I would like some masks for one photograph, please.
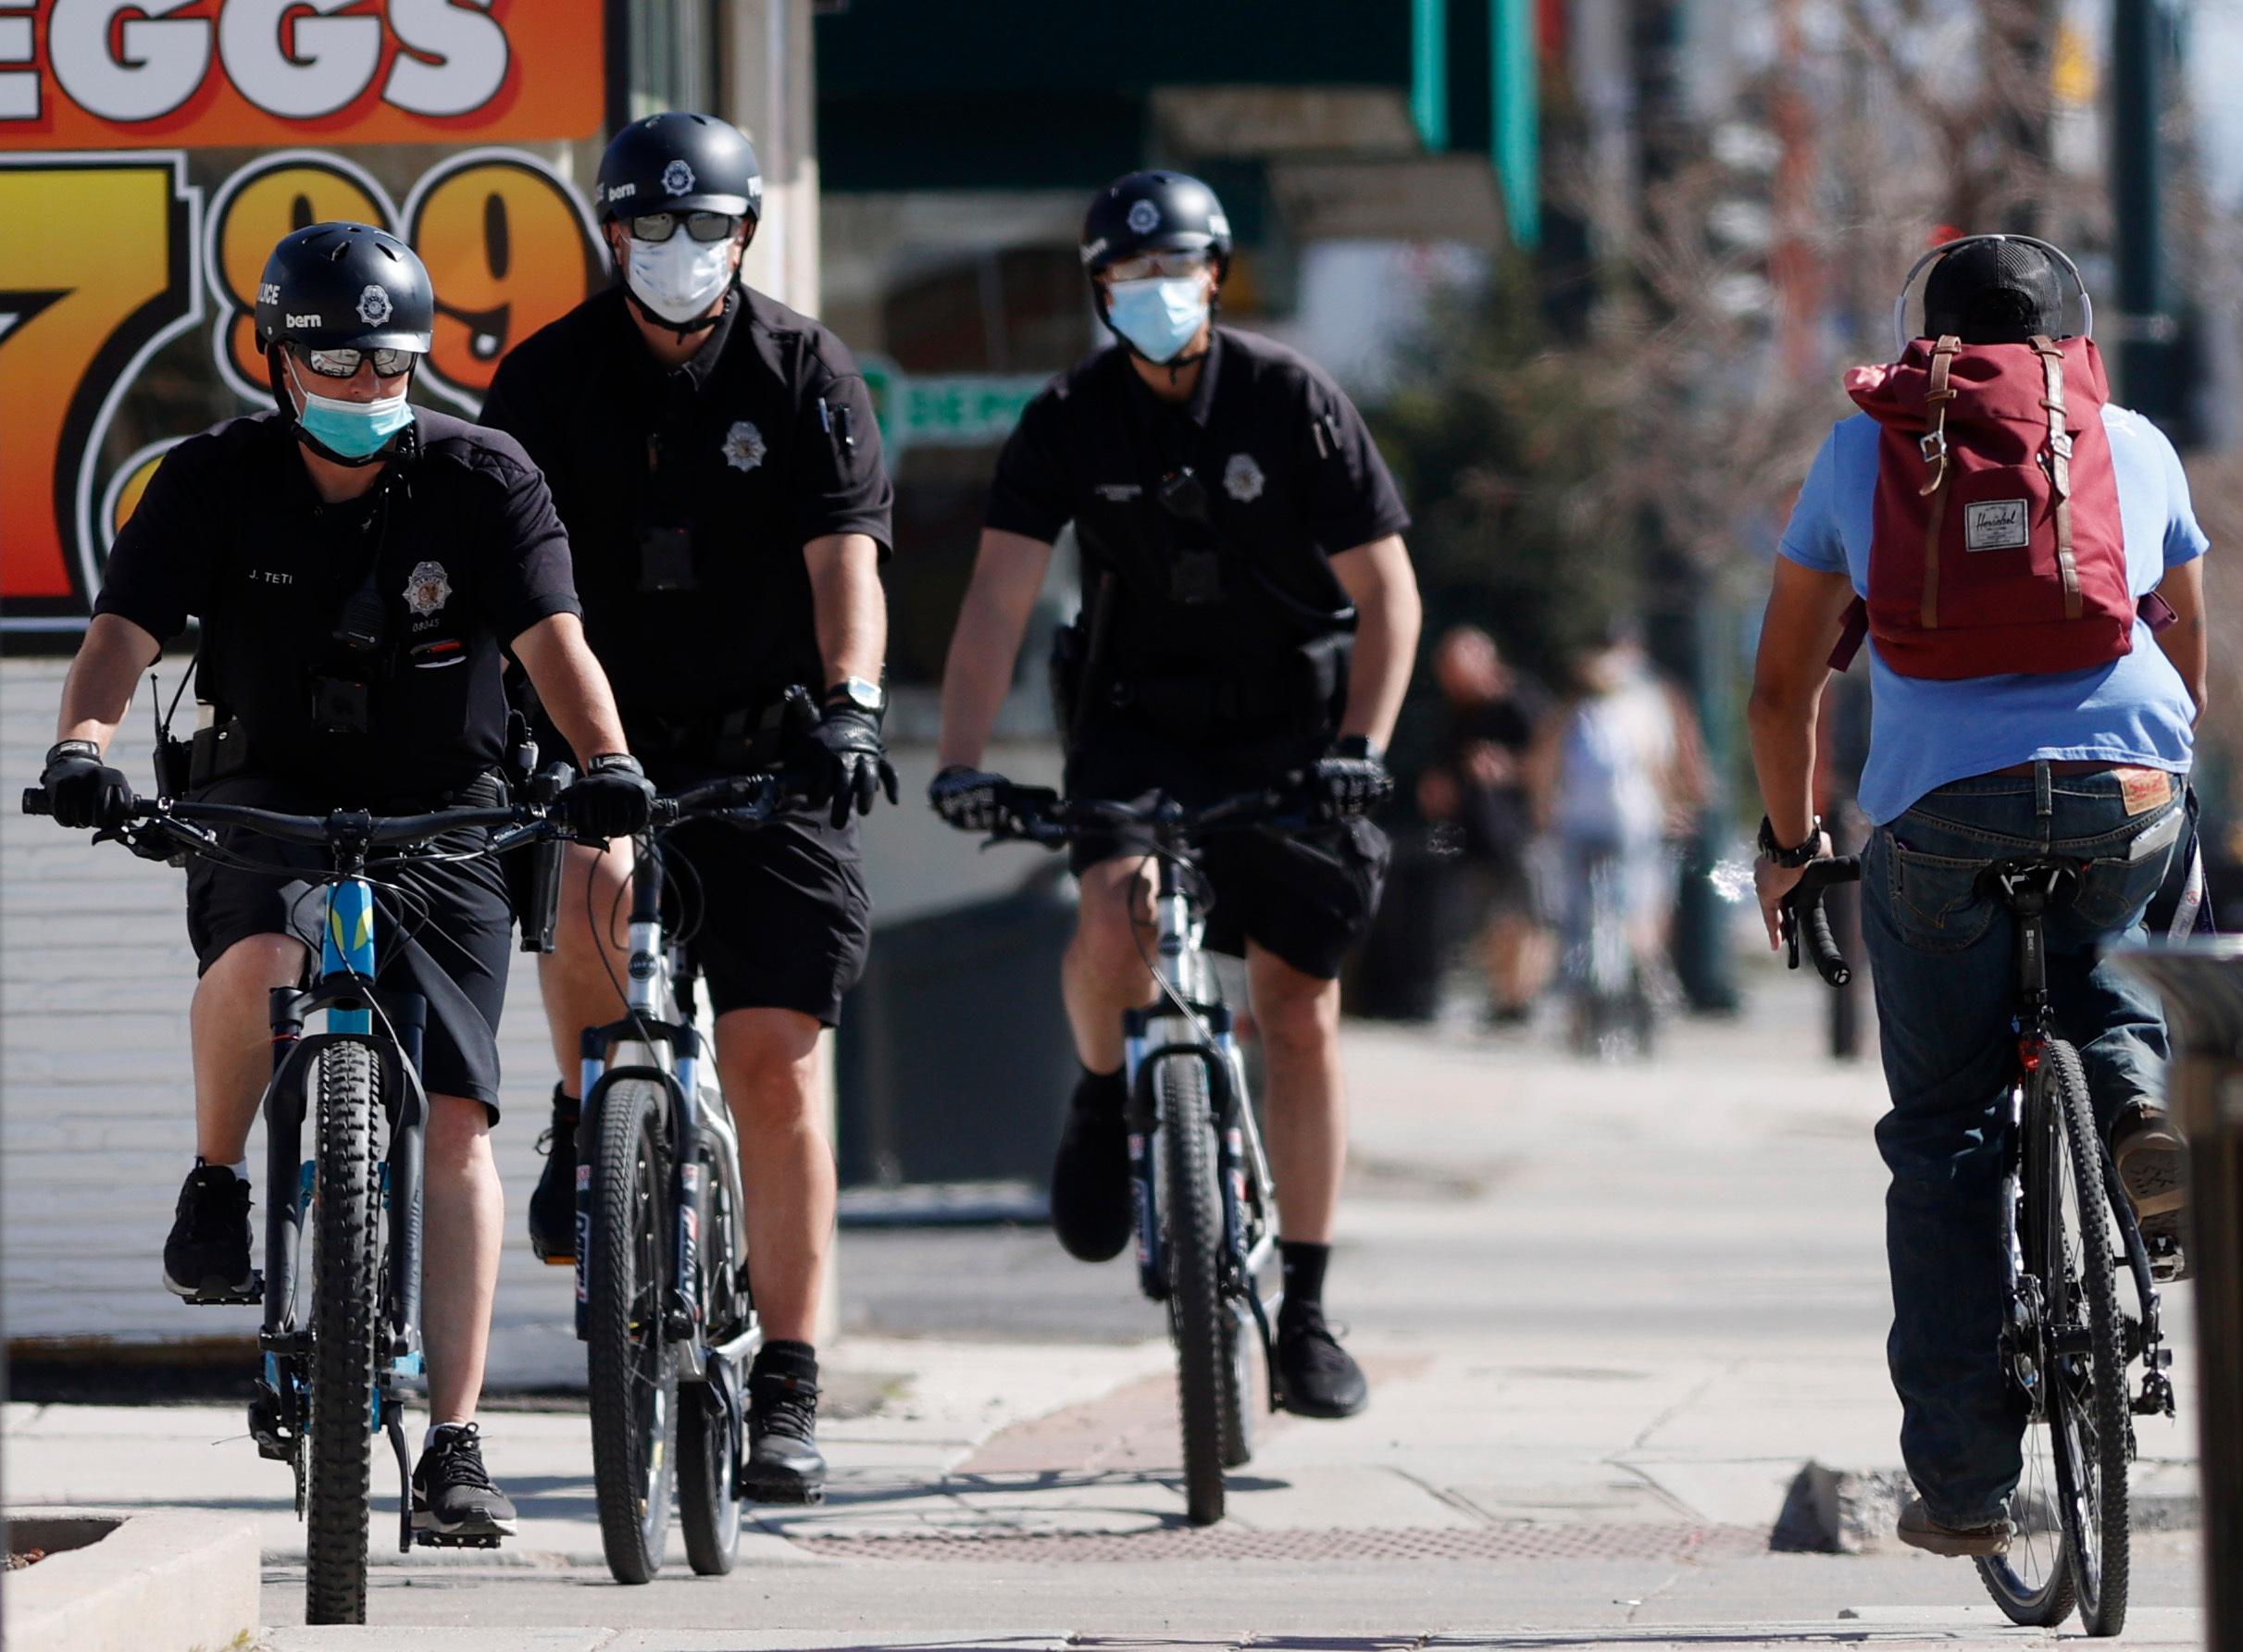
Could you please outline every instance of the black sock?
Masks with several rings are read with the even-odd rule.
[[[1093,1073],[1084,1066],[1075,1095],[1075,1106],[1101,1111],[1119,1111],[1126,1100],[1127,1089],[1122,1067],[1106,1074]]]
[[[789,1340],[777,1340],[765,1343],[754,1358],[751,1377],[766,1376],[799,1381],[815,1387],[819,1371],[815,1348],[809,1343]]]
[[[1280,1318],[1316,1316],[1321,1314],[1321,1297],[1325,1275],[1330,1254],[1330,1245],[1281,1240],[1279,1246],[1283,1280],[1283,1302]]]

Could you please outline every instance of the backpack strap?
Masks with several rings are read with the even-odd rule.
[[[2041,405],[2048,411],[2050,425],[2049,450],[2045,464],[2051,485],[2057,556],[2064,590],[2064,617],[2070,621],[2082,616],[2082,599],[2074,549],[2069,497],[2071,491],[2069,464],[2074,443],[2067,427],[2062,359],[2061,351],[2047,335],[2035,335],[2030,342],[2044,365],[2045,391]]]
[[[1957,335],[1942,335],[1936,341],[1931,358],[1927,405],[1933,412],[1932,428],[1919,441],[1929,473],[1918,494],[1932,500],[1926,524],[1920,623],[1925,629],[1938,628],[1939,544],[1952,469],[1946,429],[1948,409],[1957,393],[1950,381],[1951,361],[1962,346]]]

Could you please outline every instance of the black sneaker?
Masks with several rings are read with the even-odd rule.
[[[576,1244],[576,1178],[579,1106],[556,1086],[554,1095],[552,1124],[539,1138],[538,1147],[546,1153],[546,1161],[538,1185],[529,1202],[528,1218],[531,1248],[539,1258],[550,1265],[567,1265],[574,1262]]]
[[[815,1439],[818,1387],[813,1374],[779,1371],[759,1361],[749,1376],[748,1450],[741,1471],[740,1494],[748,1500],[779,1504],[816,1504],[823,1501],[827,1465]]]
[[[1135,1225],[1124,1111],[1124,1088],[1118,1074],[1100,1076],[1086,1074],[1077,1087],[1053,1164],[1050,1189],[1051,1223],[1065,1250],[1078,1260],[1098,1263],[1117,1256],[1129,1242]]]
[[[165,1288],[182,1298],[241,1296],[250,1290],[254,1280],[249,1218],[252,1189],[227,1166],[198,1163],[186,1178],[178,1199],[175,1222],[165,1245],[163,1259]]]
[[[515,1535],[516,1507],[493,1484],[482,1461],[479,1427],[471,1423],[441,1426],[415,1469],[412,1480],[414,1530],[449,1537],[495,1537]]]
[[[1346,1418],[1361,1412],[1367,1404],[1367,1384],[1360,1368],[1327,1326],[1319,1309],[1300,1311],[1281,1310],[1277,1328],[1276,1355],[1284,1409],[1296,1415],[1324,1419]]]

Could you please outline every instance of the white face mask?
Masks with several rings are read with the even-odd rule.
[[[652,242],[628,238],[627,279],[631,290],[650,311],[670,322],[682,323],[699,318],[731,282],[733,244],[729,240],[710,243],[696,242],[680,228],[667,242]]]

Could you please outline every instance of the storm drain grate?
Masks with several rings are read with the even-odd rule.
[[[1657,1524],[1581,1525],[1511,1522],[1490,1526],[1460,1528],[1256,1529],[1227,1525],[1206,1528],[1166,1526],[1130,1533],[1068,1534],[1010,1532],[987,1528],[795,1537],[798,1546],[819,1556],[862,1559],[1041,1564],[1186,1561],[1294,1561],[1678,1560],[1741,1558],[1767,1551],[1765,1531],[1748,1527]]]

